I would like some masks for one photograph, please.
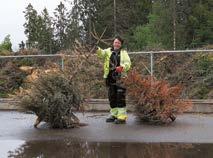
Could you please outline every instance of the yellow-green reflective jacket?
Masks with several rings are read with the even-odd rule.
[[[112,53],[111,48],[105,49],[98,48],[97,53],[98,57],[102,58],[103,60],[104,58],[104,76],[102,77],[106,78],[107,78],[107,77],[109,73],[109,69],[110,57]],[[124,69],[124,70],[121,74],[122,77],[124,77],[128,74],[127,73],[131,66],[131,62],[128,54],[127,51],[123,50],[121,50],[120,53],[120,67],[121,65]]]

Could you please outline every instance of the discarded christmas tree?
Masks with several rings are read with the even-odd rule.
[[[26,88],[21,91],[18,96],[19,103],[18,103],[21,108],[27,111],[33,111],[38,117],[34,126],[36,127],[42,121],[48,122],[52,128],[70,128],[75,127],[79,125],[79,119],[73,114],[73,110],[79,109],[82,102],[81,96],[76,88],[76,85],[73,85],[71,81],[62,73],[64,72],[56,71],[51,71],[45,71],[37,76],[39,77],[34,81],[27,84]]]
[[[180,98],[182,90],[181,86],[177,85],[172,87],[165,81],[157,80],[153,78],[145,76],[143,76],[135,71],[134,69],[133,71],[131,71],[126,79],[124,79],[124,83],[127,88],[128,93],[132,103],[133,103],[135,109],[135,113],[141,121],[143,121],[151,123],[156,123],[158,124],[172,122],[174,121],[176,117],[175,115],[187,110],[192,107],[192,103],[190,101],[184,100]]]

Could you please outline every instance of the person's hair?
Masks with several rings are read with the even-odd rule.
[[[116,39],[118,39],[121,43],[122,46],[124,42],[124,40],[118,35],[116,36],[115,36],[113,41]]]

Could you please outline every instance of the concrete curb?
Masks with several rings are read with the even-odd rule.
[[[190,110],[189,110],[185,112],[192,113],[213,113],[213,99],[201,100],[195,99],[197,100],[191,100],[193,104],[193,108]],[[87,101],[87,106],[85,107],[85,111],[109,111],[110,107],[109,108],[109,103],[107,99],[91,99]],[[20,108],[14,105],[18,102],[16,100],[10,99],[0,98],[0,110],[19,110]],[[133,111],[133,107],[130,102],[127,102],[127,107],[128,111]]]

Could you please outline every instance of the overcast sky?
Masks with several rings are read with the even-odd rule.
[[[10,37],[13,45],[13,49],[14,51],[18,49],[18,45],[22,40],[25,41],[26,39],[24,32],[24,28],[23,25],[25,22],[24,14],[23,12],[30,2],[33,6],[39,13],[46,7],[51,16],[54,10],[60,2],[60,1],[65,2],[62,0],[0,0],[0,43],[2,42],[5,36],[9,34],[11,35]]]

